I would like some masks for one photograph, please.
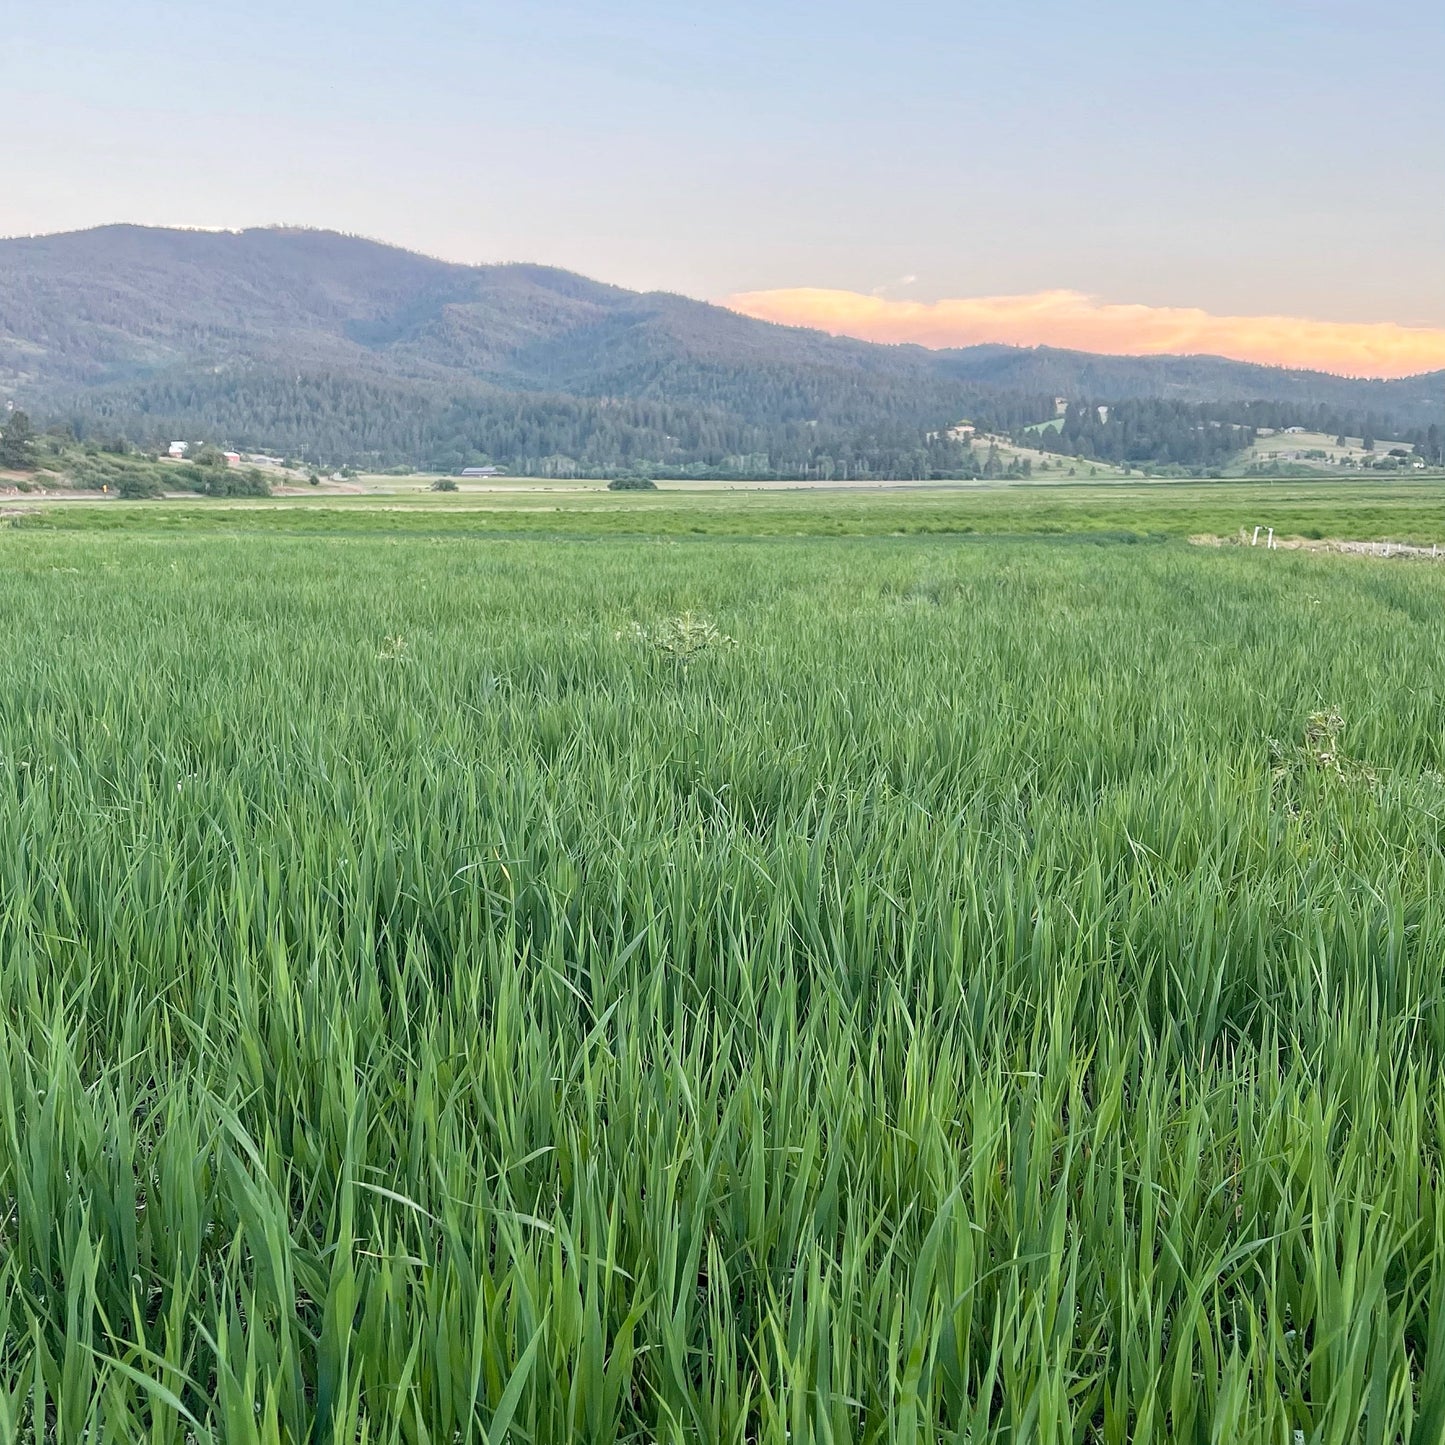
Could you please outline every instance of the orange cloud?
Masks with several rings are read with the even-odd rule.
[[[1267,364],[1322,370],[1357,377],[1399,377],[1445,368],[1445,330],[1385,323],[1339,323],[1279,316],[1220,316],[1199,309],[1104,303],[1075,291],[1050,291],[1029,295],[952,299],[923,303],[835,290],[801,288],[740,293],[722,303],[752,317],[875,341],[941,348],[987,343],[1058,347],[1119,355],[1210,354]]]

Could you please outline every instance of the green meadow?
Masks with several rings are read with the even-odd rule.
[[[421,503],[49,505],[0,528],[0,1437],[0,1441],[300,1442],[1052,1442],[1436,1443],[1445,1438],[1445,565],[1188,543],[1265,524],[1288,534],[1445,543],[1440,486],[1355,484],[428,500]]]
[[[1274,527],[1280,536],[1445,544],[1445,485],[1411,478],[1385,482],[1300,480],[1192,482],[1153,481],[1016,485],[964,484],[909,488],[668,487],[653,493],[610,493],[588,483],[570,491],[554,483],[517,481],[506,490],[471,490],[453,494],[343,497],[332,495],[253,501],[220,500],[119,503],[11,504],[21,521],[48,530],[158,534],[217,532],[296,538],[419,537],[732,538],[925,536],[1182,540],[1196,535],[1236,539],[1241,529]]]

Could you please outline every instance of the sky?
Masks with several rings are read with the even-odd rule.
[[[764,316],[877,339],[939,345],[991,340],[1115,351],[1198,350],[1359,374],[1393,375],[1445,365],[1445,7],[1436,0],[917,0],[899,5],[830,0],[615,0],[612,5],[478,0],[127,0],[3,0],[7,183],[0,192],[0,234],[46,233],[117,221],[223,227],[286,223],[352,231],[457,261],[539,260],[635,288],[677,290]]]

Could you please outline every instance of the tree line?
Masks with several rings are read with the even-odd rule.
[[[1162,399],[1074,400],[1058,419],[1053,396],[1003,392],[926,379],[670,361],[627,378],[636,395],[597,395],[476,387],[461,391],[414,379],[348,374],[302,375],[258,370],[172,375],[127,387],[76,394],[61,417],[78,439],[128,437],[145,449],[161,449],[172,438],[221,441],[237,449],[276,451],[319,468],[383,469],[401,466],[442,473],[488,464],[529,475],[822,481],[968,479],[1020,470],[953,433],[964,416],[979,430],[1060,456],[1127,466],[1213,471],[1252,444],[1261,430],[1298,426],[1325,434],[1368,437],[1398,435],[1385,415],[1347,413],[1328,406],[1261,401],[1196,403]],[[1416,453],[1435,465],[1445,463],[1440,425],[1404,437]]]
[[[693,367],[682,399],[663,396],[622,397],[493,390],[442,392],[425,384],[372,378],[266,374],[171,377],[129,389],[81,394],[61,416],[78,439],[125,436],[143,447],[158,448],[171,438],[214,438],[241,450],[273,450],[316,466],[378,468],[399,464],[440,472],[493,463],[518,473],[546,476],[612,476],[648,471],[658,476],[745,477],[810,480],[970,478],[980,474],[985,463],[948,431],[968,406],[1000,430],[1037,418],[1045,404],[1043,398],[984,398],[949,385],[917,391],[893,383],[880,391],[855,378],[840,395],[821,396],[828,388],[779,373],[769,387],[766,377],[740,377],[731,391],[715,367],[711,400],[702,369]]]
[[[1445,433],[1438,424],[1407,430],[1392,426],[1389,417],[1375,412],[1353,413],[1326,406],[1270,402],[1192,403],[1158,399],[1128,399],[1121,401],[1072,401],[1058,422],[1016,429],[1014,439],[1054,454],[1127,466],[1176,466],[1193,470],[1217,469],[1255,442],[1261,432],[1296,427],[1335,438],[1342,446],[1348,437],[1361,438],[1368,451],[1380,437],[1396,437],[1411,453],[1434,465],[1445,464]]]

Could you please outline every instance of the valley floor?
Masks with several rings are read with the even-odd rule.
[[[264,499],[200,499],[190,496],[135,503],[88,494],[63,497],[27,495],[0,498],[0,514],[41,530],[192,535],[219,528],[276,535],[354,534],[627,537],[911,536],[1177,539],[1203,534],[1234,540],[1273,528],[1278,539],[1386,541],[1445,545],[1445,482],[1437,478],[1174,481],[1137,479],[1113,481],[874,484],[848,488],[775,484],[665,483],[656,492],[610,492],[602,482],[568,483],[528,481],[466,485],[456,493],[434,493],[420,481],[392,481],[395,490],[350,492],[304,490]]]

